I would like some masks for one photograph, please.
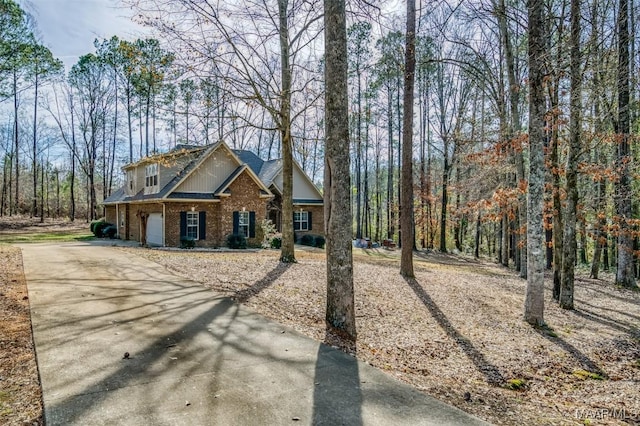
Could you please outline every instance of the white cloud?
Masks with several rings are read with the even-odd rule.
[[[83,55],[94,51],[93,43],[96,38],[101,39],[109,38],[114,35],[126,39],[133,39],[150,31],[130,21],[131,9],[119,6],[116,0],[17,0],[23,8],[34,16],[44,44],[52,50],[53,54],[64,62],[68,69]]]

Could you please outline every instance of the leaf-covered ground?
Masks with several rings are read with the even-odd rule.
[[[433,396],[496,424],[519,425],[640,424],[640,293],[614,288],[611,275],[604,275],[604,280],[589,280],[580,275],[576,286],[576,311],[563,311],[547,298],[546,320],[550,328],[537,330],[521,321],[525,282],[514,273],[489,262],[480,262],[462,257],[419,253],[416,258],[416,281],[406,281],[398,275],[398,251],[355,251],[355,275],[358,336],[356,355],[361,359]],[[239,252],[206,252],[124,249],[153,260],[180,274],[230,296],[254,310],[294,328],[319,341],[324,341],[325,267],[324,252],[316,249],[297,250],[298,264],[279,265],[277,251]],[[20,252],[17,248],[0,244],[0,425],[42,424],[42,404],[31,331],[27,295]],[[51,223],[39,226],[34,220],[14,219],[0,223],[0,233],[85,232],[86,224]]]
[[[28,296],[22,265],[22,256],[19,248],[0,244],[0,424],[7,425],[42,425],[42,397],[32,338]]]
[[[354,268],[358,335],[356,351],[357,357],[435,397],[495,424],[515,425],[640,424],[640,293],[614,288],[610,274],[603,280],[579,279],[576,284],[576,311],[562,311],[548,297],[545,318],[549,328],[535,329],[523,322],[522,316],[525,282],[512,272],[488,262],[480,262],[462,257],[437,254],[418,254],[415,280],[405,281],[398,273],[398,251],[356,250]],[[298,264],[280,265],[277,251],[239,252],[197,252],[127,249],[166,266],[177,273],[230,296],[254,310],[320,341],[325,339],[324,316],[326,270],[324,252],[316,250],[297,250]]]

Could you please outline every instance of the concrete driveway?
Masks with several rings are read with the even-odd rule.
[[[422,394],[371,367],[247,310],[195,283],[173,275],[161,266],[115,248],[93,243],[79,243],[21,245],[30,299],[35,343],[44,396],[46,425],[283,425],[287,424],[368,425],[410,424],[431,425],[464,425],[487,424],[463,412]]]

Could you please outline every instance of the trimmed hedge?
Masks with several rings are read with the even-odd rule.
[[[96,227],[100,224],[106,223],[105,219],[103,218],[95,220],[94,220],[90,222],[90,230],[93,235],[98,236],[97,232],[96,231]]]
[[[94,236],[100,238],[107,237],[111,238],[115,238],[117,232],[117,228],[113,224],[106,222],[103,217],[102,219],[97,220],[90,222],[90,229]]]
[[[308,246],[320,248],[324,248],[325,244],[325,239],[322,235],[304,234],[300,239],[300,244]]]
[[[116,238],[117,233],[117,229],[115,225],[108,225],[102,229],[102,236],[105,237],[112,239]]]
[[[229,234],[226,239],[227,245],[229,248],[234,249],[246,249],[247,247],[247,240],[245,236],[240,234]]]
[[[313,247],[315,246],[315,238],[313,235],[309,234],[306,234],[302,236],[300,240],[300,244]]]
[[[280,249],[282,244],[282,238],[280,237],[273,237],[270,242],[270,247],[274,249]]]
[[[195,248],[195,239],[194,239],[190,237],[183,236],[182,238],[181,236],[180,243],[181,243],[180,247],[184,249],[191,249]]]

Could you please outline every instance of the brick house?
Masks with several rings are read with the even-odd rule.
[[[170,152],[147,157],[123,167],[126,183],[104,201],[106,221],[116,225],[120,239],[133,240],[155,246],[180,246],[182,236],[194,239],[197,247],[216,247],[226,245],[226,236],[233,233],[246,235],[249,245],[258,245],[262,240],[262,230],[260,224],[263,219],[271,219],[279,230],[281,225],[282,160],[264,161],[249,151],[230,149],[223,141],[207,146],[180,145]],[[294,230],[298,236],[308,233],[323,234],[323,197],[299,165],[294,162],[293,189],[294,217]]]

